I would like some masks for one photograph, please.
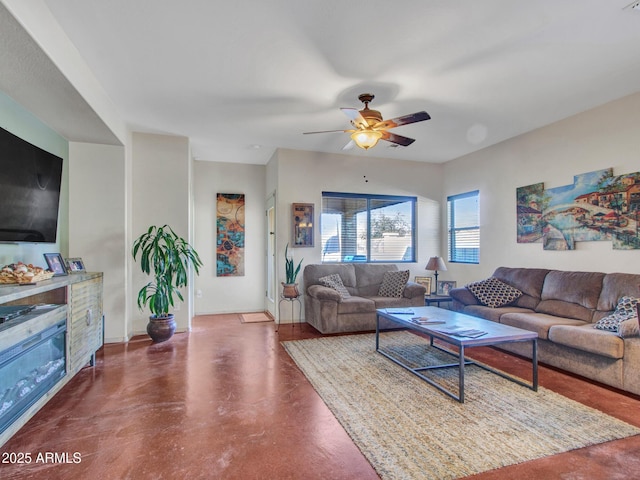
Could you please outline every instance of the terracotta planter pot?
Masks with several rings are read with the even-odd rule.
[[[297,298],[301,295],[300,294],[297,288],[297,283],[291,284],[286,284],[282,281],[283,291],[283,297],[286,298]]]
[[[173,314],[169,314],[168,317],[162,317],[158,318],[151,316],[147,325],[147,332],[155,344],[169,340],[173,335],[176,329],[176,324]]]

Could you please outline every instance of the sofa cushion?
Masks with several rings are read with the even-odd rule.
[[[375,312],[376,308],[374,301],[370,299],[356,296],[352,296],[342,300],[342,302],[338,304],[337,309],[338,315],[345,314],[366,313],[370,313]]]
[[[404,297],[400,299],[393,297],[374,296],[372,297],[367,297],[367,299],[374,301],[376,309],[387,308],[407,308],[409,309],[416,304],[414,302],[412,305],[412,300],[408,298]]]
[[[318,279],[319,283],[325,286],[333,289],[337,291],[343,299],[348,298],[351,296],[347,289],[345,287],[339,274],[332,274],[325,276]]]
[[[522,296],[522,292],[516,288],[505,283],[494,277],[489,278],[478,282],[471,283],[465,286],[474,294],[478,301],[482,304],[492,308],[496,308],[513,303],[516,299]]]
[[[500,267],[495,270],[492,276],[514,287],[523,292],[523,295],[516,300],[515,305],[522,308],[535,309],[536,305],[540,302],[542,290],[545,278],[549,271],[548,269],[525,268]]]
[[[499,323],[501,316],[507,313],[532,313],[531,310],[513,306],[509,306],[494,308],[475,304],[477,305],[466,305],[461,312],[474,316]]]
[[[401,298],[403,295],[404,289],[408,281],[410,274],[409,269],[404,271],[389,271],[384,274],[382,283],[379,288],[378,295],[379,296]]]
[[[310,264],[305,266],[303,273],[304,286],[307,288],[312,285],[319,284],[319,278],[333,274],[338,274],[342,280],[343,284],[347,289],[356,287],[356,276],[353,264]]]
[[[637,297],[640,295],[640,275],[635,274],[613,273],[605,275],[600,295],[597,306],[597,311],[604,312],[606,316],[615,309],[620,298],[624,296]]]
[[[593,324],[594,328],[618,333],[619,326],[622,322],[633,317],[637,317],[637,305],[639,300],[633,297],[625,296],[619,300],[614,313],[599,320]]]
[[[580,326],[585,325],[585,322],[578,320],[568,318],[564,318],[546,314],[531,312],[520,313],[520,312],[504,313],[500,318],[500,323],[527,330],[537,332],[540,339],[548,339],[549,329],[556,325],[563,325]]]
[[[591,324],[581,326],[561,325],[552,326],[549,331],[549,340],[555,343],[614,359],[621,359],[624,355],[624,340],[619,337],[614,333],[592,328]]]
[[[540,302],[534,309],[538,312],[590,322],[592,321],[594,312],[597,306],[605,274],[596,272],[584,272],[550,271],[545,278]]]
[[[398,267],[394,264],[371,264],[365,263],[361,264],[355,263],[353,266],[356,280],[355,285],[358,290],[354,293],[353,291],[350,293],[365,297],[377,296],[384,277],[385,273],[389,271],[398,271]]]

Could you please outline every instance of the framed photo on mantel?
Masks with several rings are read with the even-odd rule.
[[[82,259],[78,257],[76,258],[70,258],[66,259],[67,267],[68,271],[71,273],[83,273],[86,271],[84,263]]]
[[[292,232],[293,238],[292,247],[314,247],[314,204],[302,203],[292,203],[292,221],[293,230]]]

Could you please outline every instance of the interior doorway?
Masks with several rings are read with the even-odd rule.
[[[277,273],[276,264],[276,243],[276,222],[275,199],[275,193],[267,199],[266,206],[266,233],[267,239],[266,243],[267,247],[266,256],[266,276],[267,274],[266,283],[265,309],[278,323],[276,303],[278,289],[276,278]]]

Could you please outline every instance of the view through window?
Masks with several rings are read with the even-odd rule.
[[[479,221],[479,190],[458,195],[447,197],[448,217],[448,260],[451,262],[466,263],[479,263],[480,234]]]
[[[358,194],[323,192],[321,218],[322,262],[415,262],[414,250],[415,238],[415,219],[416,197]]]

